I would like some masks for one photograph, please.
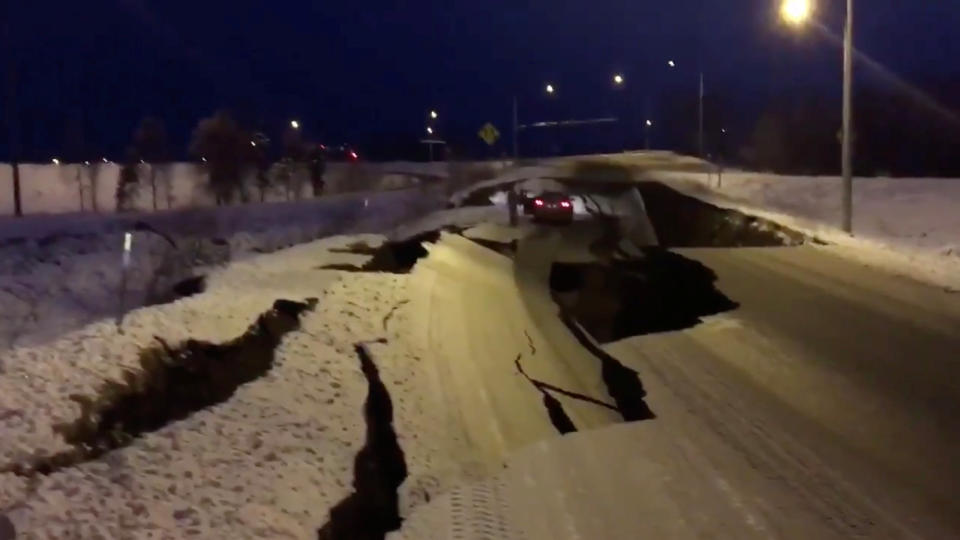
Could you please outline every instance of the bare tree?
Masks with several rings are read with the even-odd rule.
[[[249,158],[249,148],[251,148],[251,138],[239,126],[232,116],[223,110],[211,117],[202,119],[194,130],[190,147],[190,152],[193,156],[205,160],[209,174],[209,186],[215,197],[218,205],[229,204],[242,188],[242,174],[245,164]]]
[[[127,150],[127,158],[120,168],[116,194],[116,211],[121,212],[132,210],[132,203],[135,199],[138,193],[140,185],[139,178],[139,157],[133,148]]]
[[[154,211],[158,209],[157,195],[158,187],[158,166],[168,161],[168,145],[166,127],[161,119],[154,117],[147,117],[142,120],[134,135],[134,145],[141,158],[150,165],[148,180],[151,189],[152,205]]]
[[[85,166],[88,179],[89,190],[91,194],[91,208],[95,213],[99,213],[98,197],[99,187],[99,180],[102,162],[96,159],[85,162]]]
[[[259,193],[260,202],[265,202],[266,194],[271,187],[273,178],[270,173],[270,165],[269,150],[271,141],[264,133],[258,132],[251,137],[251,147],[250,151],[251,159],[256,168],[256,186]]]

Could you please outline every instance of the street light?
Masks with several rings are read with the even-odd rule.
[[[847,8],[844,34],[843,57],[843,99],[842,128],[842,169],[843,185],[842,204],[843,210],[842,225],[844,232],[853,233],[853,153],[852,142],[853,120],[852,114],[853,60],[853,44],[854,0],[847,0],[846,4]],[[801,26],[812,18],[814,7],[811,0],[783,0],[780,11],[782,19],[789,24],[796,26]]]
[[[676,63],[672,60],[669,60],[667,63],[669,67],[674,68],[672,67],[676,67]]]
[[[60,165],[61,162],[60,161],[58,158],[53,158],[52,161],[53,164],[56,165]]]
[[[813,7],[811,0],[784,0],[781,7],[781,16],[784,21],[793,25],[800,25],[805,23],[811,18]]]
[[[438,118],[438,114],[435,110],[431,110],[430,113],[430,118],[435,120]]]
[[[427,133],[432,135],[434,132],[433,128],[428,126],[426,129]]]
[[[613,80],[616,85],[622,85],[624,82],[624,78],[621,74],[618,74],[614,75]]]
[[[252,147],[256,147],[257,145],[255,141],[251,141],[250,143]]]
[[[555,93],[555,89],[553,85],[551,84],[547,84],[545,89],[548,94],[553,94]]]
[[[294,129],[300,129],[300,125],[299,121],[295,120],[293,120],[290,122],[290,126]]]

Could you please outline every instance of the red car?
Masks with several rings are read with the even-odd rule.
[[[572,222],[574,215],[573,204],[570,198],[566,195],[562,193],[552,192],[546,192],[532,199],[530,203],[530,212],[535,222],[542,223],[568,224]]]

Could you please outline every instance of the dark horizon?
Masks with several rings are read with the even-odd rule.
[[[166,122],[174,157],[185,157],[188,138],[197,121],[223,107],[234,111],[246,127],[278,136],[291,118],[302,121],[307,138],[329,144],[358,144],[390,137],[416,140],[424,134],[427,110],[438,109],[442,134],[481,153],[475,133],[486,121],[496,124],[504,138],[496,153],[508,150],[512,96],[520,97],[522,121],[597,117],[612,112],[623,119],[623,145],[636,145],[643,138],[636,124],[649,115],[656,123],[655,146],[688,149],[689,121],[679,123],[676,102],[696,100],[698,63],[703,65],[708,95],[724,104],[724,126],[734,144],[742,144],[769,103],[787,94],[840,103],[840,51],[815,31],[794,32],[777,23],[773,0],[740,0],[713,6],[696,0],[623,6],[608,0],[564,6],[542,1],[519,7],[503,0],[438,8],[427,2],[408,3],[402,8],[380,0],[360,9],[341,4],[318,6],[296,1],[281,7],[246,1],[197,3],[180,0],[153,4],[144,0],[95,0],[82,6],[66,3],[9,6],[18,77],[20,159],[41,162],[64,155],[68,130],[81,131],[86,155],[120,159],[140,119],[155,115]],[[907,0],[889,0],[859,7],[856,44],[860,50],[920,88],[950,87],[960,81],[960,38],[952,33],[960,24],[960,5],[919,6]],[[842,13],[821,4],[819,18],[836,32],[841,27]],[[858,90],[888,89],[861,67],[857,77]],[[609,80],[615,72],[625,74],[626,88],[616,91]],[[557,95],[548,100],[541,89],[548,80],[558,87]],[[8,157],[7,129],[0,141],[0,156]],[[680,65],[671,71],[665,63],[672,59]]]

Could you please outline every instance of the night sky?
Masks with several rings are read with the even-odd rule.
[[[36,161],[64,154],[66,125],[81,126],[86,153],[120,158],[139,119],[150,114],[165,119],[177,154],[182,154],[195,121],[221,107],[231,108],[249,126],[277,134],[291,117],[301,120],[309,137],[329,143],[359,141],[374,134],[423,134],[427,110],[438,109],[447,133],[474,133],[484,122],[493,121],[508,136],[512,95],[519,95],[522,120],[602,115],[613,100],[650,103],[650,115],[659,122],[657,106],[670,93],[696,92],[697,65],[703,64],[709,92],[721,93],[736,104],[740,125],[748,126],[766,99],[783,92],[804,91],[840,99],[840,50],[813,30],[798,34],[778,25],[774,0],[609,0],[365,1],[136,0],[38,1],[7,0],[19,78],[21,155]],[[960,76],[960,2],[953,0],[859,0],[857,48],[911,81],[949,80]],[[842,0],[820,0],[818,17],[839,35],[842,26]],[[609,78],[617,71],[627,76],[627,90],[615,94]],[[560,90],[553,101],[544,99],[542,87],[549,80]],[[0,139],[0,160],[7,155],[6,129]],[[669,58],[678,61],[678,70],[667,69]],[[4,62],[9,58],[10,48],[3,42]]]

